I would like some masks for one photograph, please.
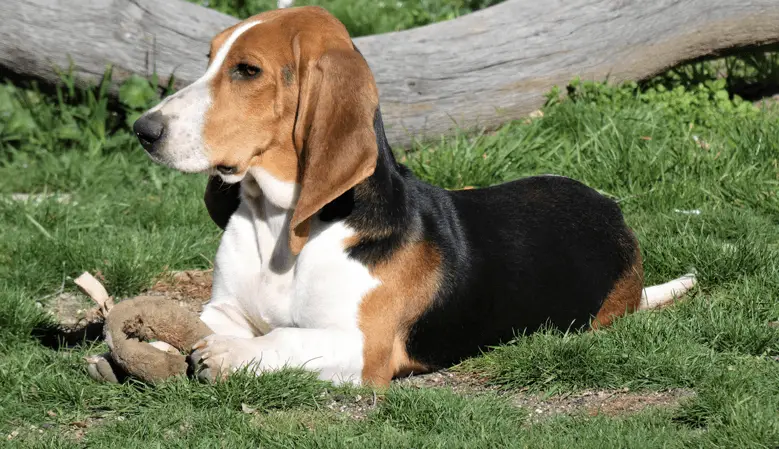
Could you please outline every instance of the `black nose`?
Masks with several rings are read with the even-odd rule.
[[[154,152],[154,143],[158,141],[162,137],[164,130],[164,119],[162,115],[158,110],[150,114],[145,114],[134,122],[133,129],[141,144],[147,152]]]

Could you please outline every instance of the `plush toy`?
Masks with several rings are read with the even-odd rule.
[[[100,381],[117,382],[127,376],[149,383],[153,383],[175,375],[186,375],[188,367],[186,356],[197,341],[213,333],[209,327],[193,312],[170,300],[152,296],[141,296],[126,300],[113,305],[104,288],[98,283],[99,287],[95,286],[91,279],[80,279],[82,289],[97,302],[105,317],[104,332],[105,340],[111,351],[107,354],[87,357],[88,371],[91,377]]]

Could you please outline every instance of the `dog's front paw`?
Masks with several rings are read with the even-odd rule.
[[[213,334],[193,344],[193,351],[190,356],[190,361],[194,367],[194,371],[199,379],[210,381],[223,380],[231,373],[238,369],[251,364],[253,360],[253,350],[252,339]]]

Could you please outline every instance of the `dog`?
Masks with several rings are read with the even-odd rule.
[[[341,22],[320,7],[298,7],[261,13],[219,33],[212,41],[208,67],[201,79],[163,100],[134,122],[134,131],[151,159],[180,171],[212,175],[205,197],[211,218],[225,229],[216,255],[212,296],[200,317],[215,332],[195,345],[191,358],[201,378],[219,380],[240,368],[259,373],[297,366],[318,373],[320,379],[385,387],[393,378],[447,367],[502,342],[549,325],[561,329],[597,329],[632,311],[664,306],[696,284],[693,275],[644,289],[642,261],[638,243],[616,203],[577,181],[562,176],[536,176],[481,189],[450,191],[421,182],[394,158],[384,132],[376,83],[369,67]]]

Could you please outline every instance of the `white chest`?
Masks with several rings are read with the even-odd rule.
[[[243,201],[237,212],[232,216],[218,249],[215,265],[212,298],[209,304],[227,308],[238,324],[252,326],[254,334],[264,334],[273,329],[287,327],[356,329],[359,304],[364,295],[379,284],[363,265],[349,258],[344,250],[344,241],[355,233],[341,222],[325,223],[315,219],[312,223],[309,240],[298,257],[292,255],[288,246],[288,232],[289,210],[278,207],[268,201],[253,202]]]

